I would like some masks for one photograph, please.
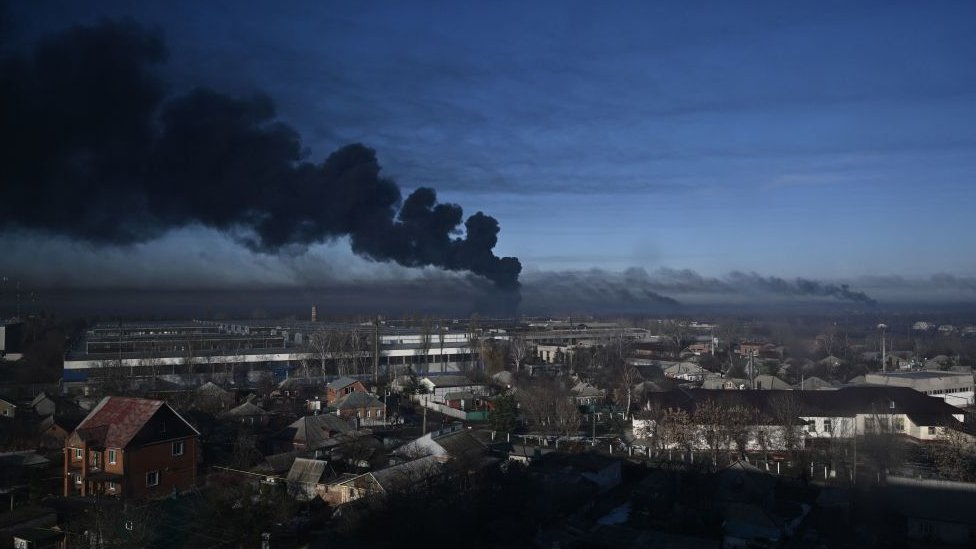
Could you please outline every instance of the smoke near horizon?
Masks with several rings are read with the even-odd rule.
[[[5,202],[12,205],[0,221],[0,228],[60,236],[106,248],[151,242],[176,229],[197,225],[218,230],[257,254],[302,253],[312,245],[348,236],[351,249],[361,257],[413,267],[433,266],[450,271],[467,271],[490,280],[499,290],[518,293],[521,264],[516,257],[497,257],[493,251],[500,228],[496,219],[479,211],[465,219],[460,205],[438,202],[435,190],[421,186],[404,199],[397,184],[382,175],[375,151],[359,143],[344,146],[319,163],[310,162],[298,132],[278,119],[272,101],[266,96],[235,98],[202,88],[171,98],[158,70],[167,57],[161,34],[127,20],[70,29],[39,41],[32,52],[0,58],[0,119],[2,123],[0,156]]]

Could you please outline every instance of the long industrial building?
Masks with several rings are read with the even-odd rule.
[[[131,380],[162,380],[178,385],[195,385],[209,380],[245,386],[264,378],[276,381],[300,375],[370,375],[375,369],[382,374],[410,366],[425,372],[436,373],[458,371],[472,361],[472,336],[464,324],[433,325],[425,329],[399,327],[383,324],[361,324],[296,321],[169,321],[151,322],[100,323],[90,328],[81,339],[73,343],[65,358],[63,382],[67,390],[77,389],[102,376],[116,375]],[[508,339],[504,330],[481,330],[479,338]]]

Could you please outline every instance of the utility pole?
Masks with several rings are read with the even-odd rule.
[[[882,369],[883,373],[886,373],[886,330],[887,326],[882,323],[877,326],[881,331],[881,338],[882,360]]]
[[[425,394],[423,405],[422,403],[423,409],[422,434],[422,436],[427,434],[427,407],[426,403],[427,397]]]
[[[374,384],[378,382],[379,352],[380,354],[379,333],[379,316],[375,314],[373,321],[373,380]]]
[[[592,430],[592,445],[595,446],[596,444],[596,414],[592,404],[591,404]]]

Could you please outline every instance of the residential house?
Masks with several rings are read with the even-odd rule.
[[[368,423],[385,421],[386,414],[385,405],[377,398],[371,394],[365,392],[353,391],[342,396],[332,403],[332,407],[335,408],[337,415],[343,418],[355,418]]]
[[[0,417],[12,418],[16,416],[18,406],[13,398],[0,395]]]
[[[321,496],[325,493],[327,481],[337,476],[326,461],[314,459],[296,458],[293,462],[286,477],[286,486],[288,494],[301,501],[309,501]]]
[[[454,409],[464,411],[488,411],[492,409],[493,405],[491,399],[482,395],[476,395],[470,392],[457,392],[445,394],[445,399],[448,406]]]
[[[0,452],[0,499],[0,506],[12,512],[19,501],[28,502],[31,491],[30,486],[32,480],[46,476],[45,471],[50,464],[50,460],[32,451]]]
[[[66,439],[64,450],[64,496],[89,495],[96,493],[135,498],[157,498],[192,489],[196,484],[197,449],[199,432],[164,401],[123,397],[104,397]]]
[[[605,493],[620,485],[622,477],[621,461],[613,458],[590,452],[577,454],[571,454],[559,452],[553,452],[542,456],[541,460],[534,462],[531,472],[543,475],[553,481],[572,480],[566,477],[573,477],[591,482],[595,485],[598,493]]]
[[[233,393],[210,381],[208,381],[195,389],[194,394],[199,404],[207,409],[217,411],[226,409],[232,406],[235,399]]]
[[[756,375],[752,381],[752,384],[756,390],[792,390],[793,387],[790,384],[775,376],[763,374],[763,375]]]
[[[322,414],[302,417],[274,435],[275,448],[277,452],[300,451],[312,451],[320,449],[328,445],[326,441],[340,434],[352,431],[356,428],[347,420],[333,414]]]
[[[470,464],[479,461],[487,451],[487,446],[473,435],[460,424],[456,424],[440,430],[429,433],[406,444],[397,450],[397,455],[411,458],[428,455],[464,461]]]
[[[331,406],[339,399],[353,392],[367,393],[367,390],[365,386],[360,380],[348,377],[341,377],[332,381],[327,384],[327,403]]]
[[[245,425],[258,425],[260,426],[267,425],[271,417],[270,413],[259,406],[254,404],[252,400],[247,400],[241,404],[222,413],[219,417],[226,420]]]
[[[830,370],[832,370],[847,364],[847,361],[832,355],[830,355],[818,361],[818,365],[819,364],[826,367]]]
[[[919,546],[947,546],[972,547],[976,541],[976,516],[971,505],[976,498],[976,485],[970,483],[916,479],[889,476],[878,498],[889,515],[903,520],[905,525],[905,536]]]
[[[750,380],[743,378],[735,378],[727,377],[721,374],[715,373],[710,373],[702,380],[701,389],[741,390],[752,387]]]
[[[64,447],[65,441],[80,423],[80,420],[72,417],[59,417],[53,414],[43,418],[38,426],[40,437],[39,445],[41,449],[58,450]]]
[[[67,546],[66,541],[67,532],[49,528],[44,528],[30,527],[28,528],[21,528],[12,532],[13,546],[16,549],[63,549]]]
[[[43,417],[53,415],[57,409],[57,405],[54,399],[49,396],[46,392],[41,392],[30,402],[30,407],[38,417]]]
[[[445,403],[445,396],[449,393],[454,393],[463,391],[481,395],[487,394],[487,385],[474,382],[464,376],[453,375],[430,376],[421,379],[419,383],[423,386],[432,401],[443,404]]]
[[[699,365],[692,362],[680,362],[680,363],[669,366],[664,369],[664,375],[669,378],[694,382],[701,382],[708,373],[708,370]]]
[[[320,377],[295,377],[285,379],[279,383],[276,389],[272,392],[272,396],[282,397],[292,399],[312,399],[322,394],[326,382],[324,378]]]
[[[801,378],[801,382],[795,385],[794,388],[798,390],[834,390],[838,388],[833,384],[818,377],[814,376]]]
[[[357,501],[365,498],[380,497],[391,494],[413,491],[428,486],[431,480],[442,475],[445,468],[445,461],[443,457],[430,455],[359,475],[348,474],[341,476],[326,486],[322,498],[331,505],[338,506]]]
[[[575,403],[579,406],[585,406],[602,404],[606,397],[606,391],[588,383],[580,380],[571,390]]]

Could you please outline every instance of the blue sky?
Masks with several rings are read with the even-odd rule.
[[[13,43],[75,24],[124,15],[163,29],[170,54],[165,70],[176,94],[199,84],[242,96],[264,90],[274,99],[281,117],[301,132],[310,159],[318,160],[345,143],[361,142],[375,148],[386,173],[404,187],[430,186],[471,213],[483,209],[501,222],[497,254],[519,256],[527,273],[556,270],[689,268],[711,277],[738,270],[778,276],[847,279],[868,276],[975,275],[976,192],[971,189],[976,167],[976,4],[963,2],[638,2],[601,5],[591,2],[184,2],[131,6],[132,2],[58,2],[10,6],[17,23]],[[199,231],[204,248],[254,267],[257,280],[273,269],[213,231]],[[135,263],[151,263],[151,256],[179,257],[187,231],[131,252],[142,255]],[[356,263],[340,241],[315,252],[323,263]],[[118,253],[86,249],[72,252],[87,256]]]

